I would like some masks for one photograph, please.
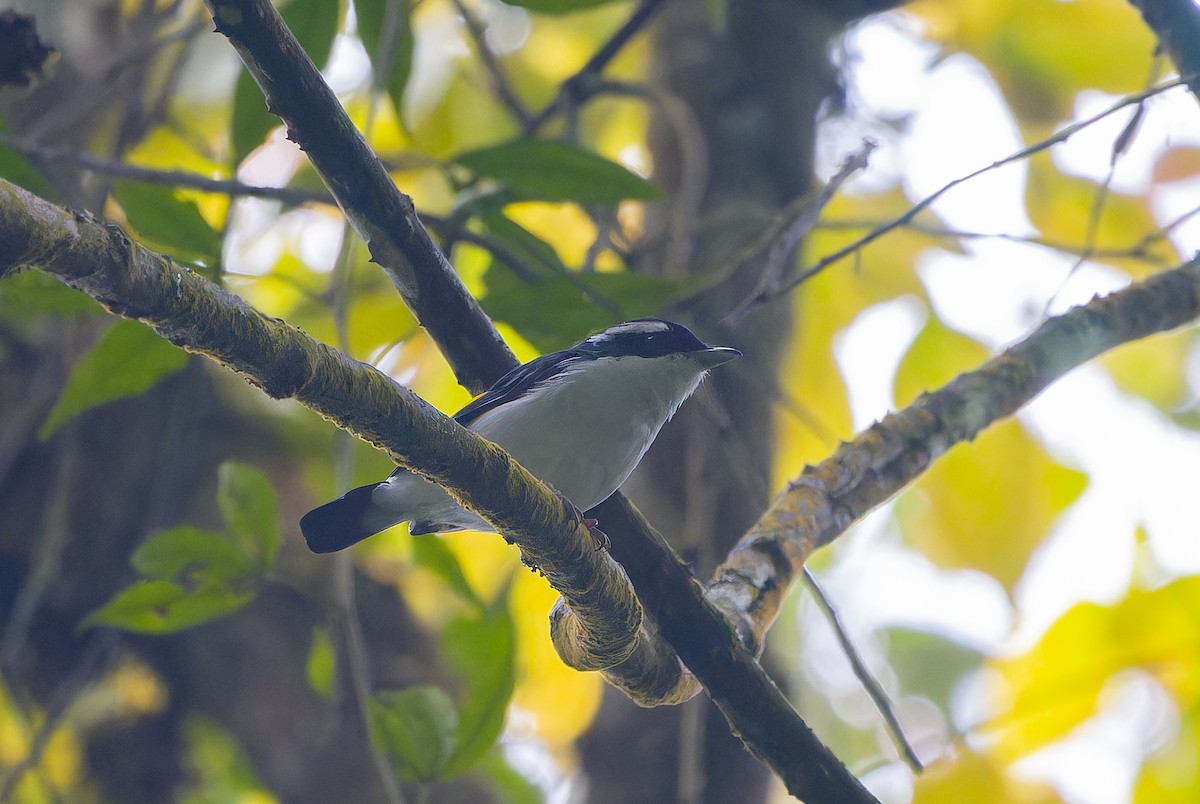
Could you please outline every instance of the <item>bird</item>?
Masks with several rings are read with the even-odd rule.
[[[452,417],[459,423],[506,450],[528,470],[584,512],[611,496],[631,474],[663,427],[711,369],[742,355],[737,349],[707,345],[683,325],[659,318],[641,318],[614,325],[564,350],[544,355],[511,370]],[[340,550],[407,520],[411,536],[466,530],[493,531],[482,518],[458,505],[443,488],[399,467],[386,480],[350,490],[340,498],[309,511],[299,522],[309,548],[317,554]]]

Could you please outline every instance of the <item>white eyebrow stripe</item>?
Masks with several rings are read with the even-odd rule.
[[[624,334],[647,334],[666,331],[670,329],[669,325],[663,322],[655,321],[638,321],[620,324],[612,327],[587,339],[593,343],[611,339],[616,336]]]

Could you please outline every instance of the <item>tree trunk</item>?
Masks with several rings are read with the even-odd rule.
[[[709,342],[741,348],[745,356],[711,377],[696,399],[666,427],[625,490],[653,523],[664,531],[702,579],[707,575],[768,504],[772,452],[772,407],[782,349],[792,336],[792,307],[787,299],[759,308],[732,328],[721,322],[754,290],[763,260],[751,261],[730,274],[731,257],[751,241],[781,208],[810,188],[815,122],[819,105],[834,87],[826,53],[827,36],[838,27],[806,5],[788,0],[752,0],[728,4],[724,30],[715,30],[700,3],[670,3],[655,32],[653,49],[656,84],[689,108],[692,120],[660,104],[652,118],[651,139],[656,179],[672,197],[675,208],[694,206],[691,220],[652,218],[647,241],[658,246],[638,256],[639,270],[726,278],[670,315],[685,319]],[[609,690],[602,713],[585,738],[582,751],[593,801],[759,801],[765,797],[770,775],[731,734],[725,721],[705,697],[674,709],[644,712]],[[698,135],[704,141],[700,160],[691,155],[685,141]]]

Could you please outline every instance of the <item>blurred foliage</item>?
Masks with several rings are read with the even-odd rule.
[[[998,580],[1010,594],[1023,573],[1031,554],[1050,536],[1055,519],[1079,496],[1088,480],[1085,475],[1056,463],[1017,421],[1005,421],[984,432],[974,443],[955,447],[931,467],[902,500],[897,512],[902,528],[915,547],[933,563],[947,568],[980,570]]]
[[[350,113],[422,213],[437,221],[455,267],[522,359],[563,347],[597,328],[687,302],[699,288],[694,278],[633,271],[651,213],[672,204],[653,180],[647,101],[617,93],[566,109],[532,134],[520,118],[549,102],[629,15],[632,3],[588,0],[471,1],[520,109],[503,100],[451,2],[375,1],[290,1],[278,5],[311,58],[328,72]],[[1073,602],[1031,643],[980,645],[905,617],[874,624],[886,688],[935,712],[920,754],[932,762],[910,788],[914,802],[1054,802],[1068,797],[1013,766],[1073,739],[1108,708],[1124,680],[1137,675],[1162,689],[1165,737],[1144,743],[1132,795],[1138,801],[1194,801],[1199,794],[1200,590],[1189,568],[1154,567],[1106,602]],[[354,548],[354,560],[368,577],[392,587],[432,640],[450,678],[375,691],[370,703],[370,732],[394,772],[431,797],[447,779],[480,778],[505,801],[536,801],[546,792],[509,763],[508,745],[537,743],[556,774],[575,772],[575,741],[597,715],[602,688],[599,676],[566,669],[551,646],[545,621],[556,594],[499,539],[470,533],[415,540],[399,528]],[[261,309],[380,367],[448,413],[467,401],[444,361],[329,203],[234,198],[167,180],[153,184],[117,174],[89,180],[105,213],[148,245],[204,270]],[[297,568],[294,514],[350,484],[370,482],[388,471],[386,458],[357,445],[337,467],[328,425],[243,389],[231,392],[231,408],[280,431],[289,451],[279,461],[299,467],[286,488],[258,467],[228,462],[218,471],[210,506],[225,526],[185,523],[139,535],[127,576],[96,587],[120,590],[76,626],[178,636],[242,609],[275,582],[325,605],[309,570]],[[759,389],[778,398],[773,478],[778,487],[853,435],[851,396],[862,380],[838,358],[839,343],[878,307],[902,298],[921,315],[889,376],[872,378],[899,407],[981,363],[992,349],[939,306],[924,265],[946,253],[970,258],[978,243],[929,208],[813,278],[791,297],[797,321],[776,379]],[[835,547],[817,559],[849,574],[865,550],[893,550],[932,575],[1001,589],[1006,614],[1020,626],[1023,584],[1093,479],[1025,422],[1011,420],[952,450],[890,507],[879,543]],[[890,16],[896,29],[938,51],[928,68],[959,56],[987,73],[1027,146],[1076,120],[1082,92],[1115,96],[1142,90],[1166,68],[1152,56],[1155,42],[1131,5],[1117,0],[921,0]],[[1200,147],[1161,136],[1143,181],[1109,186],[1095,178],[1119,167],[1128,143],[1111,142],[1091,175],[1075,175],[1051,148],[1024,160],[1023,211],[1032,228],[1009,239],[1074,264],[1076,259],[1125,279],[1143,277],[1179,259],[1162,198],[1200,178]],[[127,144],[119,158],[142,167],[306,191],[319,184],[229,50],[200,42],[167,81],[158,117]],[[75,348],[39,435],[53,445],[108,403],[145,392],[184,367],[187,355],[133,321],[104,325],[96,304],[58,281],[28,270],[0,283],[0,325],[31,339],[39,329],[105,327],[87,348]],[[170,678],[124,663],[102,674],[51,729],[40,754],[15,785],[13,801],[94,800],[82,748],[98,723],[125,723],[160,712],[171,698]],[[1096,362],[1104,377],[1166,426],[1197,427],[1194,333],[1189,330],[1125,346]],[[819,655],[798,678],[804,712],[856,771],[896,762],[853,680]],[[919,200],[900,165],[834,197],[791,269],[804,268],[901,215]],[[270,801],[244,746],[216,724],[190,712],[182,728],[188,777],[180,801]],[[0,783],[29,756],[47,714],[22,692],[0,689]],[[301,675],[318,697],[336,701],[347,672],[330,626],[312,628]],[[47,161],[0,142],[0,176],[52,198],[61,197]],[[801,594],[771,641],[788,667],[815,642]],[[647,74],[647,41],[639,37],[607,68],[606,79],[638,82]],[[108,154],[114,127],[107,115],[86,144],[88,152]],[[843,118],[866,129],[880,121],[852,103]],[[892,137],[904,137],[904,115],[877,114]],[[110,13],[124,21],[138,4],[120,3]],[[726,4],[708,2],[714,22],[722,22]],[[762,222],[746,210],[747,241]],[[97,100],[118,110],[122,97]]]
[[[140,633],[167,634],[193,627],[234,612],[253,599],[253,583],[272,568],[281,541],[276,501],[270,483],[259,469],[228,462],[219,469],[217,503],[229,529],[224,532],[209,532],[184,524],[152,535],[131,555],[131,563],[142,579],[124,590],[82,622],[82,627],[109,626]]]
[[[170,374],[182,369],[187,359],[186,353],[165,341],[145,325],[133,320],[114,321],[92,348],[79,358],[54,407],[39,428],[38,435],[43,440],[49,438],[66,421],[100,404],[144,392]]]
[[[1181,712],[1193,712],[1200,701],[1200,670],[1195,659],[1200,649],[1200,617],[1195,616],[1200,602],[1200,576],[1179,579],[1152,590],[1132,589],[1125,598],[1111,605],[1079,603],[1057,620],[1030,651],[1020,656],[995,661],[998,716],[988,724],[998,732],[997,752],[1009,759],[1025,755],[1067,735],[1094,714],[1121,675],[1136,671],[1145,673],[1161,685]]]

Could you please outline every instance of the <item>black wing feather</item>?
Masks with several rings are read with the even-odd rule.
[[[570,364],[587,358],[573,349],[541,356],[513,369],[503,376],[487,391],[473,400],[454,415],[454,419],[463,426],[467,426],[484,413],[507,401],[513,400],[523,396],[536,386],[559,373]]]
[[[535,387],[574,363],[591,358],[572,349],[540,356],[529,362],[516,367],[501,377],[496,383],[457,412],[453,417],[460,425],[468,426],[481,415],[503,403],[523,396]],[[407,469],[398,467],[391,473],[392,477],[407,473]]]

